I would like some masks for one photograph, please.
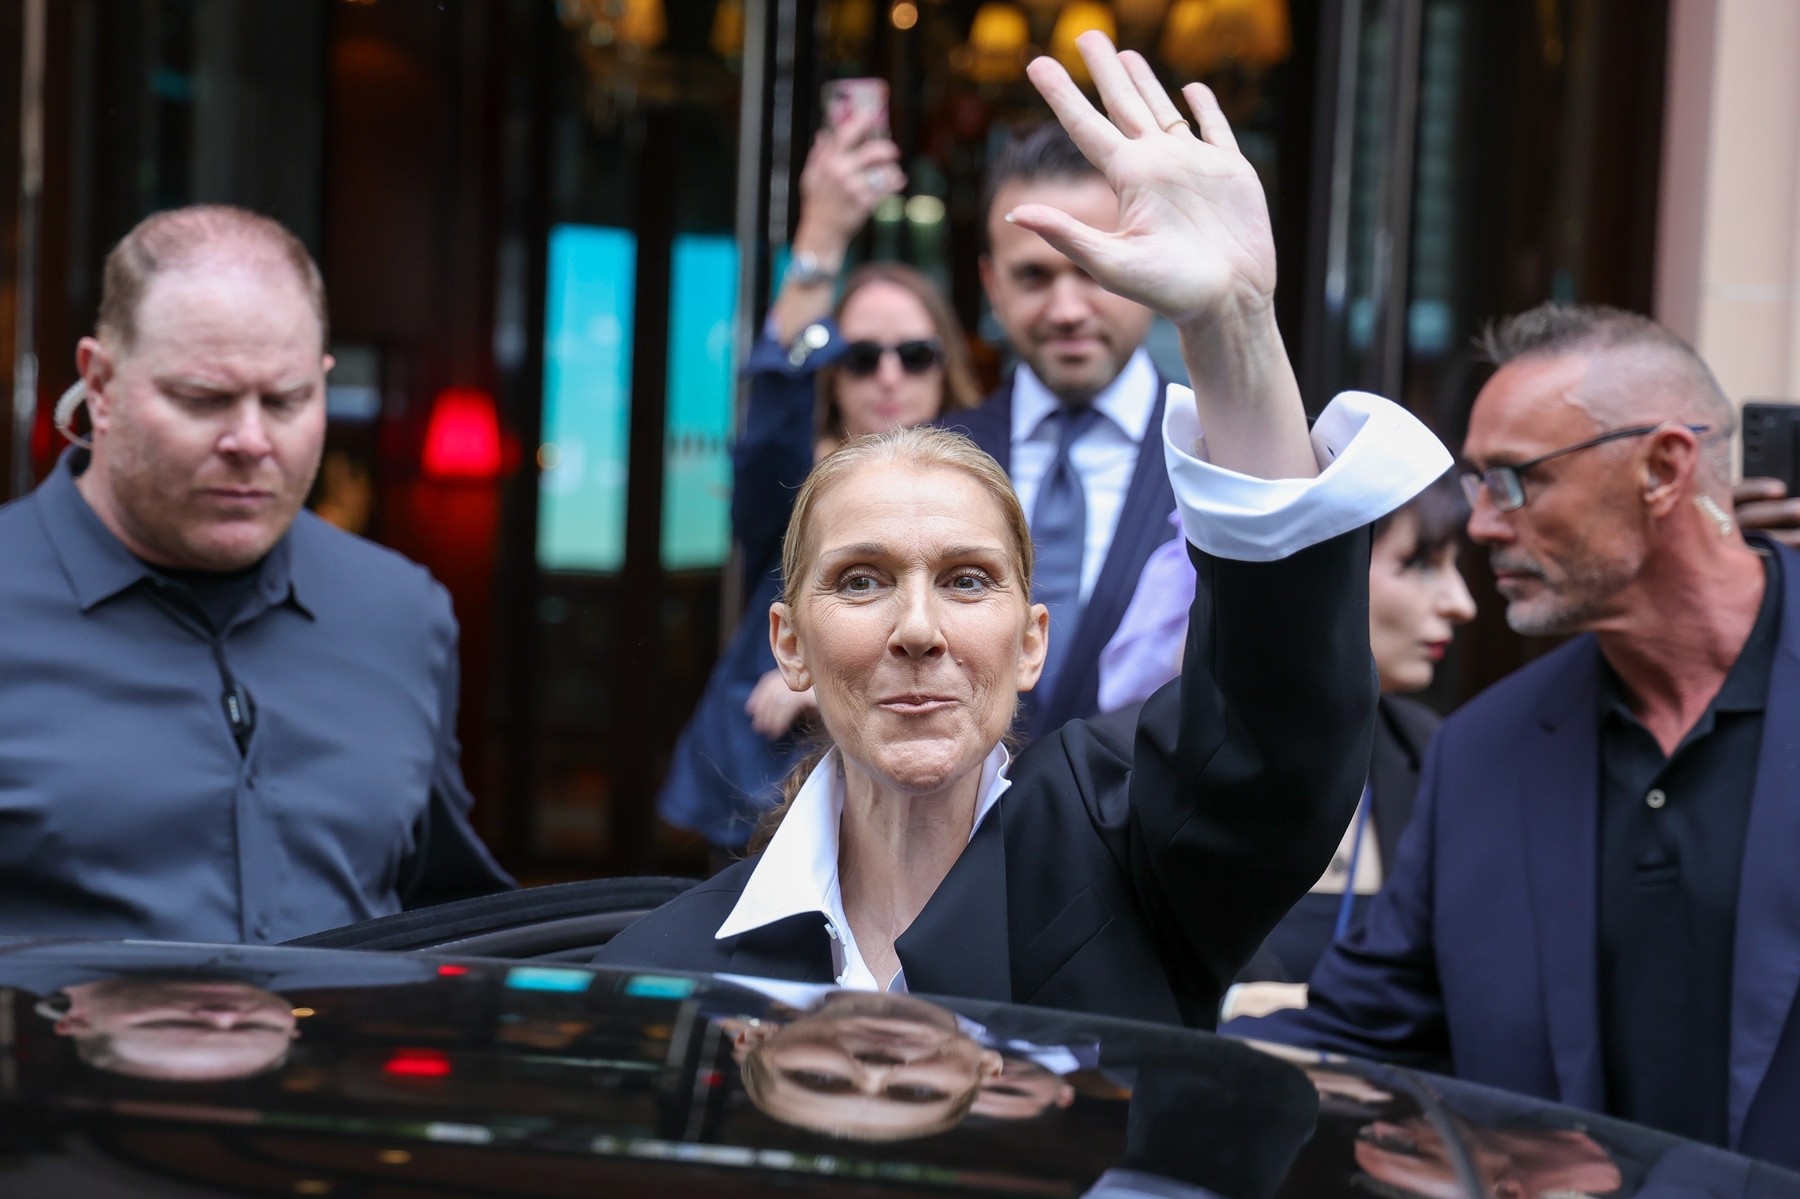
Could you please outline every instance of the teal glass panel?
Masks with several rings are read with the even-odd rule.
[[[737,246],[729,236],[678,234],[673,244],[668,388],[664,449],[665,463],[661,557],[665,569],[716,569],[724,564],[730,549],[729,507],[731,480],[729,445],[733,415],[733,334],[738,264]]]
[[[586,991],[592,984],[594,977],[590,972],[575,969],[536,967],[516,967],[508,971],[505,984],[509,988],[515,989],[564,993],[578,993]]]
[[[553,228],[549,241],[542,445],[539,450],[540,484],[538,562],[547,571],[616,573],[624,559],[636,238],[626,230],[568,225]]]

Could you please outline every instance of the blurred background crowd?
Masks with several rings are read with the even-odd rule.
[[[461,746],[479,833],[506,867],[530,880],[705,868],[707,843],[654,815],[680,737],[753,592],[754,564],[733,549],[731,448],[752,398],[739,376],[789,264],[823,84],[849,75],[886,78],[900,186],[877,199],[844,262],[903,262],[942,291],[970,352],[956,370],[985,394],[1012,360],[980,279],[984,177],[1009,128],[1043,113],[1021,67],[1038,50],[1076,63],[1074,34],[1099,27],[1146,53],[1167,81],[1202,77],[1216,88],[1270,197],[1282,268],[1278,314],[1310,407],[1349,386],[1396,397],[1456,446],[1484,372],[1470,346],[1483,322],[1547,299],[1601,302],[1653,314],[1696,344],[1733,400],[1794,396],[1795,148],[1783,56],[1800,44],[1800,15],[1782,3],[1579,0],[1496,6],[1461,0],[1183,0],[1053,5],[1027,0],[546,0],[464,1],[16,0],[1,6],[0,148],[19,184],[0,196],[0,356],[14,365],[13,418],[0,426],[1,495],[25,494],[54,461],[50,411],[97,305],[100,256],[143,215],[197,200],[240,203],[279,218],[318,256],[332,300],[330,428],[315,510],[428,566],[450,591],[461,632]],[[1447,647],[1424,699],[1445,711],[1539,651],[1506,629],[1482,562],[1467,561],[1474,622]],[[1153,324],[1144,343],[1164,374],[1179,373],[1171,331]]]

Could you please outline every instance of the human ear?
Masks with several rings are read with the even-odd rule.
[[[1033,689],[1041,676],[1049,645],[1049,614],[1046,606],[1042,604],[1032,604],[1029,609],[1026,627],[1022,636],[1018,669],[1018,691],[1025,692]]]
[[[807,690],[813,686],[810,670],[806,667],[796,628],[786,603],[777,602],[770,605],[770,645],[776,663],[790,689],[797,692]]]
[[[1004,1071],[1004,1061],[1001,1054],[991,1049],[983,1049],[978,1060],[977,1070],[979,1082],[984,1083],[990,1082],[1000,1077]]]
[[[992,305],[995,299],[994,292],[997,275],[995,265],[991,254],[983,254],[979,259],[979,273],[984,292]]]
[[[114,373],[112,354],[104,344],[95,337],[82,337],[76,346],[76,361],[77,371],[85,385],[89,421],[96,429],[110,423],[111,406],[105,390]]]
[[[1643,462],[1643,487],[1644,501],[1652,517],[1667,516],[1687,493],[1698,463],[1698,445],[1693,434],[1686,429],[1670,426],[1659,431],[1652,438]]]

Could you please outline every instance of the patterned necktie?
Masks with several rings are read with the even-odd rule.
[[[1080,593],[1087,527],[1085,494],[1081,479],[1070,459],[1073,446],[1091,430],[1100,415],[1090,404],[1075,408],[1064,407],[1048,419],[1057,421],[1059,438],[1055,455],[1043,478],[1033,506],[1031,528],[1035,552],[1033,599],[1046,605],[1050,613],[1050,648],[1037,689],[1041,697],[1052,695],[1058,672],[1070,648],[1081,611]]]

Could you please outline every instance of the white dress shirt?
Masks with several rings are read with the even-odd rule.
[[[841,987],[864,990],[908,991],[902,968],[885,987],[873,975],[859,950],[844,912],[838,876],[839,825],[843,806],[843,781],[839,753],[834,747],[803,784],[734,907],[714,937],[724,939],[801,913],[816,912],[823,915],[832,944],[834,977]],[[970,838],[1011,783],[1005,774],[1011,756],[1003,745],[996,745],[983,763],[976,810],[970,833]]]
[[[1092,593],[1118,524],[1155,406],[1157,373],[1147,353],[1139,348],[1114,380],[1093,401],[1093,408],[1103,417],[1070,449],[1070,462],[1083,484],[1086,511],[1086,532],[1079,597],[1084,604]],[[1020,364],[1015,373],[1013,391],[1010,476],[1028,519],[1033,513],[1038,491],[1054,459],[1059,438],[1059,424],[1049,420],[1063,405],[1025,364]]]
[[[1311,441],[1321,473],[1313,479],[1265,480],[1223,469],[1208,462],[1192,394],[1186,386],[1170,385],[1163,427],[1164,451],[1182,525],[1192,543],[1216,557],[1247,561],[1272,561],[1367,524],[1409,500],[1450,467],[1450,457],[1438,439],[1403,408],[1366,393],[1346,392],[1333,401],[1312,427]],[[795,915],[816,912],[823,916],[833,945],[834,975],[842,987],[881,990],[858,950],[843,908],[838,866],[843,787],[838,755],[834,749],[808,777],[716,937],[729,938]],[[1010,785],[1005,773],[1011,758],[1003,746],[996,746],[984,761],[971,837]],[[888,990],[905,991],[903,969],[888,983]]]

